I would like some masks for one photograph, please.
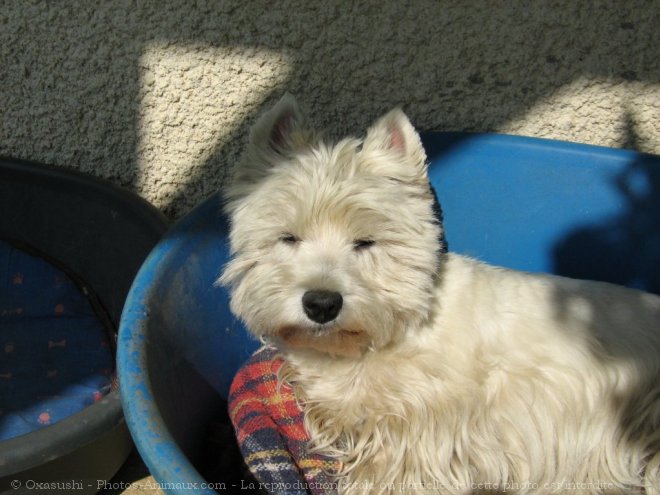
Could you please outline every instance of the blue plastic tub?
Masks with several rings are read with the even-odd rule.
[[[430,162],[430,176],[444,210],[449,250],[470,255],[488,262],[517,269],[609,281],[660,293],[660,168],[660,157],[622,150],[504,135],[447,134],[426,134],[423,139]],[[215,488],[241,488],[238,476],[209,479],[201,474],[212,463],[234,462],[208,458],[207,440],[210,426],[226,420],[225,401],[233,374],[258,345],[229,313],[227,291],[213,285],[227,259],[227,224],[220,212],[220,199],[216,194],[178,223],[152,252],[139,273],[130,292],[120,327],[118,361],[122,400],[131,434],[150,471],[169,493],[187,493],[191,487],[203,493],[215,493],[207,481],[216,482]],[[224,465],[225,472],[237,474],[238,466]]]

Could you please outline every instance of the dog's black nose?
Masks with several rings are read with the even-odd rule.
[[[302,302],[305,313],[310,319],[318,323],[322,324],[332,320],[338,315],[342,307],[343,299],[340,293],[331,291],[319,290],[306,291],[302,298]]]

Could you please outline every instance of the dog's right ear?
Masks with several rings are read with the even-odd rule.
[[[250,194],[259,183],[282,159],[293,155],[296,151],[309,146],[315,138],[314,133],[308,129],[303,116],[294,97],[287,92],[275,106],[261,116],[251,129],[249,144],[240,164],[235,170],[231,185],[223,190],[223,200],[225,204],[225,211],[232,212],[240,199]]]
[[[251,131],[250,144],[267,157],[273,153],[286,156],[304,146],[309,144],[312,133],[308,130],[304,118],[294,97],[287,92],[273,108],[261,116]]]

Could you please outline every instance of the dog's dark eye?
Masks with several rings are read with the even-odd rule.
[[[358,239],[353,242],[353,246],[356,251],[367,249],[376,243],[375,242],[375,241],[371,239]]]
[[[300,239],[294,235],[289,233],[285,233],[280,236],[279,240],[287,244],[291,244],[292,245],[297,243]]]

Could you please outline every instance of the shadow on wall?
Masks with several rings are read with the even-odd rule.
[[[580,279],[603,280],[660,294],[660,209],[660,169],[657,158],[642,155],[615,178],[614,186],[619,193],[623,204],[622,213],[597,224],[583,226],[570,234],[554,246],[554,273]],[[628,114],[626,147],[636,148],[637,139],[633,119]]]
[[[117,0],[94,5],[68,0],[57,4],[13,2],[0,6],[0,153],[78,168],[133,189],[158,203],[170,216],[179,216],[225,183],[239,153],[251,122],[286,89],[298,96],[315,127],[328,128],[331,135],[362,132],[371,121],[394,105],[403,104],[412,121],[422,130],[491,131],[526,114],[530,108],[572,81],[594,78],[615,83],[660,82],[659,34],[653,21],[652,2],[556,2],[515,3],[425,1],[415,2],[309,2],[302,0],[273,3],[266,0],[191,3],[183,0],[151,1],[128,4]],[[245,68],[240,59],[256,61],[259,51],[278,54],[288,66],[285,79],[273,79],[268,64],[255,74],[248,107],[236,86]],[[144,65],[144,52],[154,44],[173,50],[186,46],[180,62],[153,77]],[[144,138],[144,106],[151,96],[167,111],[156,115],[172,133],[158,131],[153,142]],[[187,105],[187,94],[219,114],[216,133],[196,144],[201,128],[197,109]],[[199,67],[186,67],[186,56],[201,47],[220,48],[219,56],[201,60]],[[196,146],[206,147],[201,159],[193,153]],[[145,160],[153,146],[163,152]],[[164,154],[171,158],[166,164],[157,158]],[[185,75],[168,79],[168,71]]]

